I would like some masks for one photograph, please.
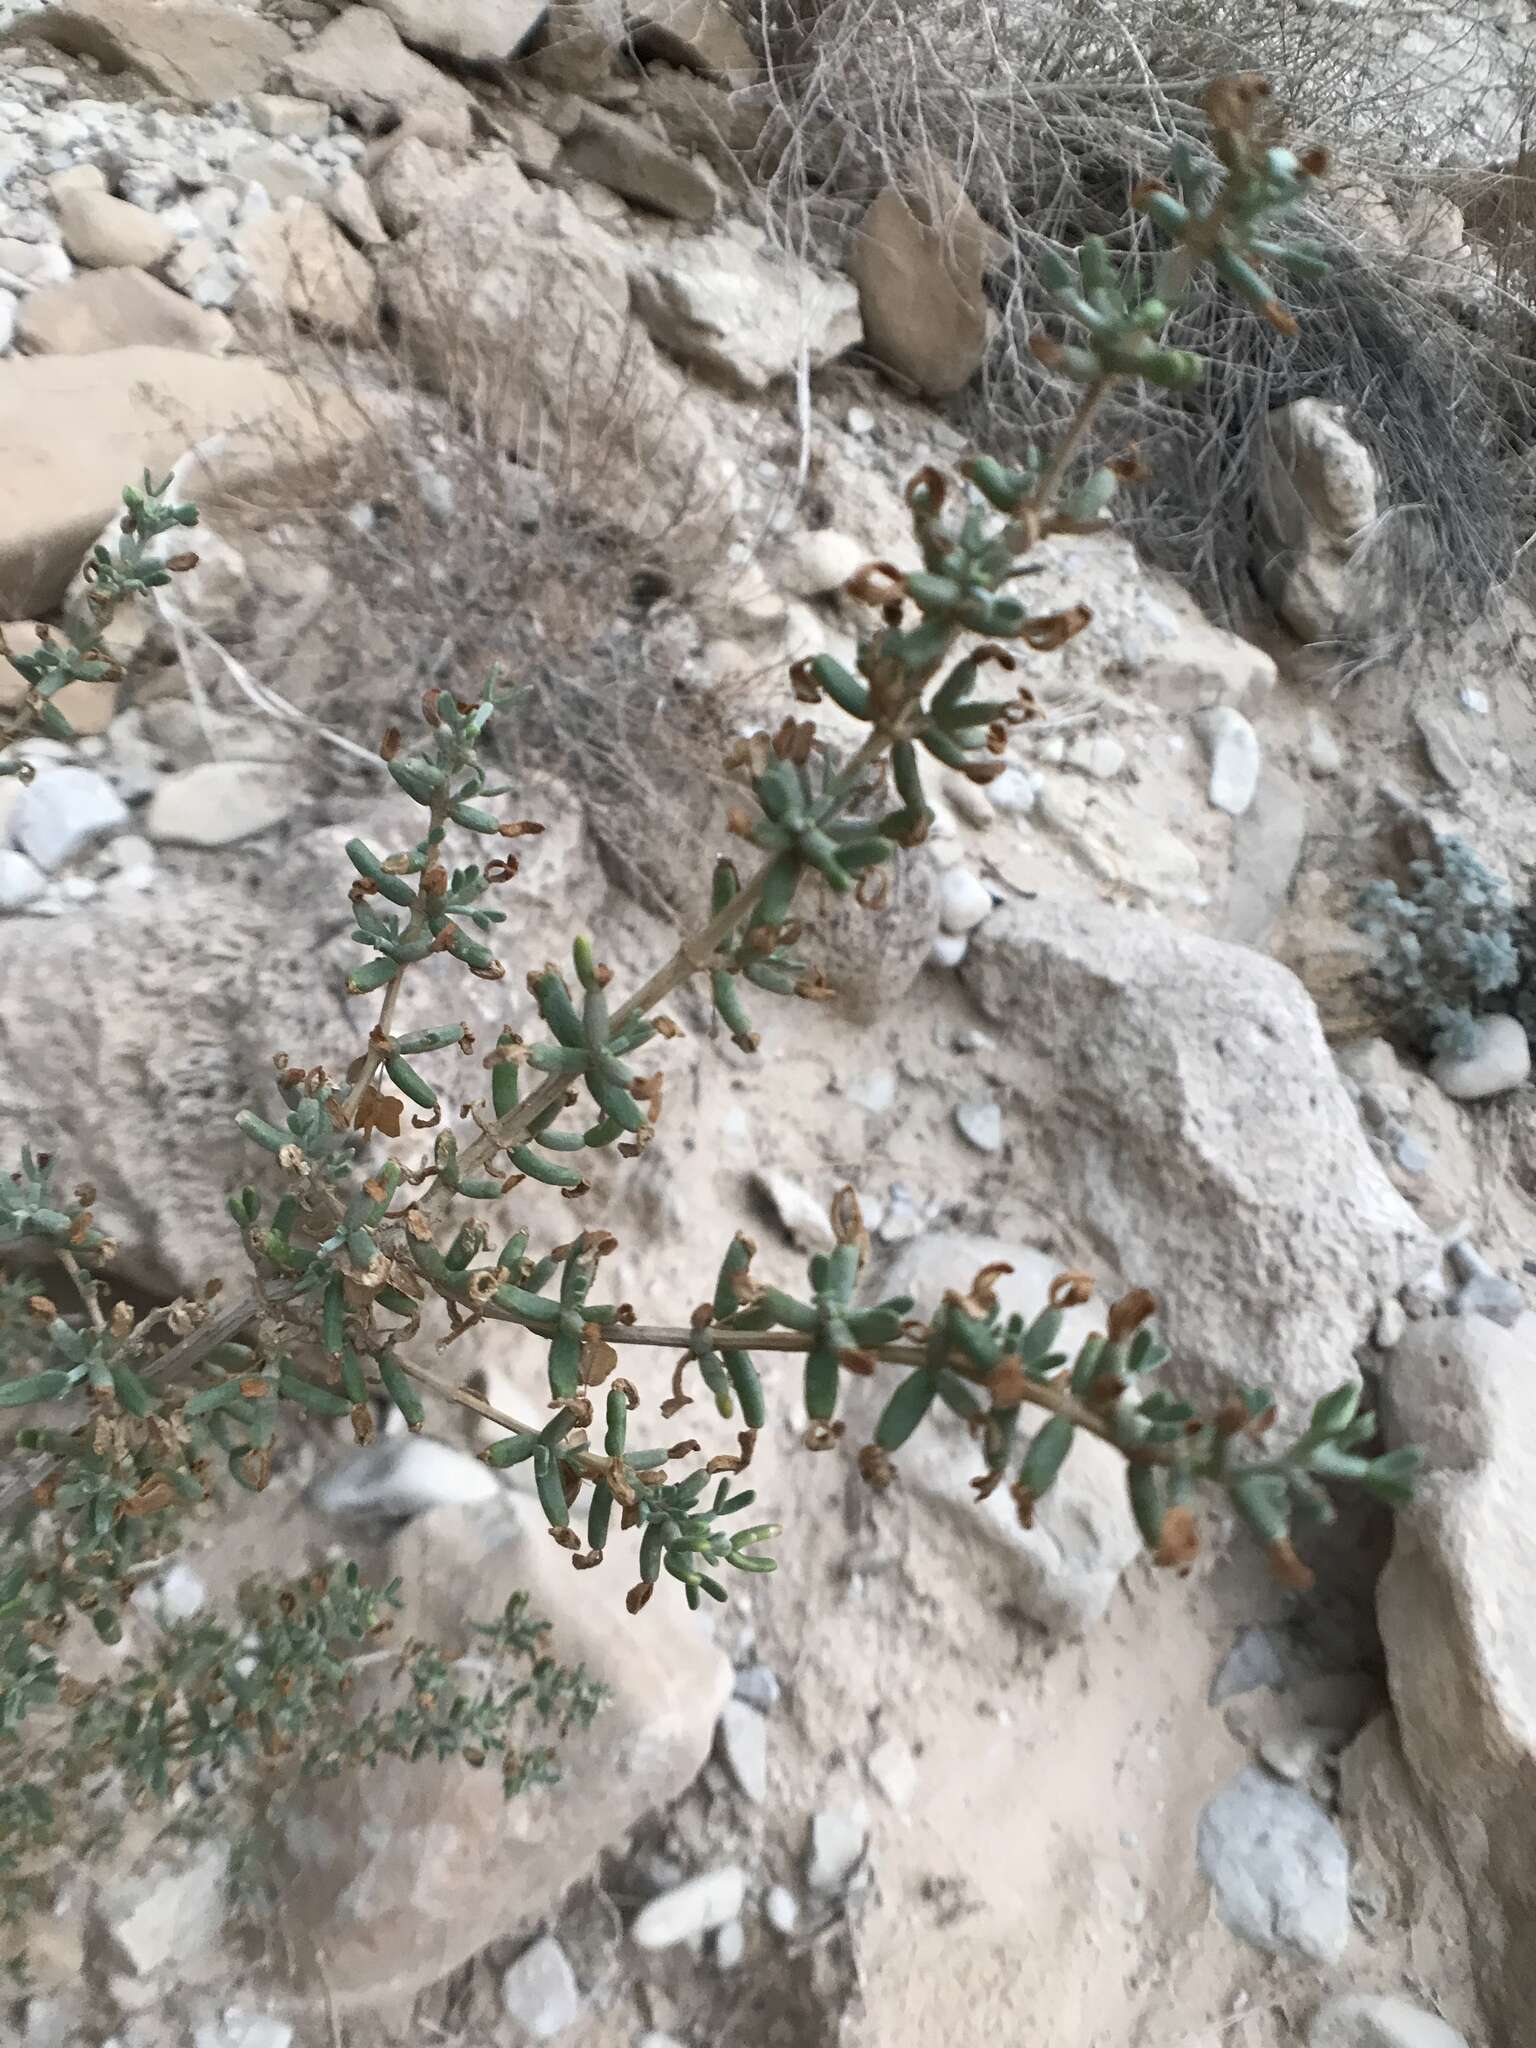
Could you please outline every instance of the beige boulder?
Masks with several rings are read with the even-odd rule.
[[[623,32],[618,5],[598,6],[591,0],[550,0],[545,28],[537,48],[526,61],[530,74],[542,84],[560,93],[582,93],[606,79],[612,70],[615,50]]]
[[[738,86],[750,83],[757,73],[757,61],[752,48],[725,0],[628,0],[627,13],[632,41],[640,55],[696,71],[724,83]]]
[[[146,467],[162,475],[190,445],[215,432],[229,432],[222,471],[236,495],[264,481],[282,484],[313,472],[336,447],[366,430],[362,410],[325,386],[308,385],[249,359],[217,358],[167,348],[131,347],[100,355],[25,356],[7,364],[0,380],[0,444],[7,452],[7,488],[0,496],[0,615],[45,617],[61,599],[87,546],[108,519],[124,485],[139,478]]]
[[[409,233],[431,211],[453,168],[440,152],[417,138],[407,138],[388,152],[376,166],[369,181],[370,194],[386,232],[397,237]]]
[[[732,1680],[728,1662],[666,1586],[638,1619],[625,1614],[624,1596],[635,1579],[629,1537],[617,1535],[605,1567],[579,1576],[551,1540],[535,1505],[515,1497],[483,1508],[438,1508],[416,1518],[376,1560],[363,1553],[369,1576],[402,1579],[407,1605],[395,1633],[469,1648],[469,1620],[494,1620],[512,1592],[526,1591],[531,1616],[554,1619],[547,1651],[610,1689],[589,1731],[571,1737],[565,1780],[504,1800],[493,1773],[467,1770],[461,1762],[382,1762],[363,1781],[309,1782],[286,1809],[281,1895],[285,1934],[300,1968],[339,2003],[408,1996],[487,1945],[548,1913],[608,1848],[624,1842],[638,1822],[682,1793],[704,1764]]]
[[[847,279],[825,277],[791,257],[747,246],[734,234],[718,231],[702,237],[674,240],[641,260],[632,274],[634,308],[653,338],[666,352],[705,370],[739,391],[760,392],[777,379],[794,375],[804,355],[813,371],[862,340],[857,293]]]
[[[1382,1383],[1391,1441],[1417,1443],[1426,1454],[1413,1505],[1396,1517],[1392,1556],[1378,1587],[1378,1610],[1392,1698],[1408,1766],[1440,1822],[1466,1901],[1480,1992],[1511,2042],[1522,2037],[1536,1994],[1536,1954],[1530,1942],[1531,1903],[1536,1897],[1536,1641],[1529,1622],[1536,1595],[1536,1534],[1530,1511],[1536,1477],[1536,1319],[1529,1312],[1508,1330],[1477,1314],[1411,1324]]]
[[[1301,983],[1263,955],[1186,933],[1151,915],[1047,897],[999,907],[972,936],[961,974],[968,993],[1006,1046],[1011,1089],[1020,1106],[1020,1173],[1051,1190],[1052,1216],[1106,1283],[1146,1286],[1160,1297],[1182,1392],[1208,1402],[1237,1381],[1271,1383],[1286,1422],[1299,1422],[1317,1397],[1355,1376],[1354,1357],[1382,1298],[1425,1264],[1430,1242],[1371,1154]]]
[[[236,302],[237,312],[260,323],[283,313],[322,333],[349,339],[363,339],[374,327],[377,308],[377,287],[370,263],[343,235],[321,206],[306,200],[248,222],[237,234],[235,246],[250,272]]]
[[[718,191],[709,176],[690,160],[678,154],[637,121],[596,106],[584,106],[578,127],[567,141],[561,159],[563,167],[576,176],[590,178],[631,201],[668,216],[702,225],[715,216]]]
[[[503,63],[519,55],[527,47],[540,27],[545,11],[543,0],[446,0],[379,0],[380,10],[387,15],[407,43],[440,56],[468,63]]]
[[[122,268],[88,272],[62,285],[33,294],[21,303],[16,330],[17,344],[25,353],[78,355],[141,345],[219,354],[228,347],[232,333],[228,319],[217,310],[201,308],[141,270]]]
[[[175,244],[174,230],[162,219],[103,191],[77,187],[65,191],[56,201],[63,245],[74,262],[91,269],[121,266],[149,268],[167,256]]]
[[[986,267],[996,254],[995,239],[949,171],[934,160],[918,166],[904,188],[886,187],[870,205],[855,232],[849,267],[859,291],[866,338],[871,352],[927,396],[942,396],[961,389],[981,365],[989,339],[989,319],[983,284]]]
[[[109,73],[129,71],[149,81],[161,93],[202,106],[259,90],[266,84],[270,70],[288,56],[292,46],[280,25],[257,12],[238,11],[212,0],[63,0],[27,18],[27,32],[67,54],[91,58]]]
[[[389,17],[376,8],[354,5],[345,9],[298,54],[287,51],[282,75],[295,93],[318,100],[347,115],[369,133],[393,126],[412,108],[467,120],[474,104],[465,86],[405,45]]]

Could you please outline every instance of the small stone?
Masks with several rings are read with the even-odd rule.
[[[871,1778],[888,1802],[897,1809],[904,1809],[910,1804],[918,1786],[918,1766],[910,1748],[900,1737],[891,1737],[880,1744],[867,1759],[866,1768]]]
[[[65,192],[58,206],[62,241],[70,257],[86,268],[125,266],[149,269],[168,255],[176,241],[174,230],[154,215],[100,190],[76,189]]]
[[[762,1712],[734,1696],[724,1705],[717,1728],[717,1747],[738,1789],[754,1804],[762,1804],[767,1795],[767,1720]]]
[[[1436,712],[1420,708],[1412,714],[1431,767],[1437,778],[1450,790],[1463,791],[1470,783],[1473,771],[1447,721]]]
[[[776,1675],[767,1665],[755,1664],[745,1667],[736,1673],[733,1683],[733,1696],[764,1713],[770,1712],[778,1704],[783,1691]]]
[[[868,561],[868,551],[849,536],[830,528],[799,534],[786,550],[779,572],[779,581],[792,595],[816,599],[836,592]]]
[[[16,846],[49,875],[58,871],[70,858],[129,823],[129,811],[110,783],[94,770],[76,766],[62,766],[37,775],[16,800],[10,819],[10,835]]]
[[[155,843],[213,847],[225,846],[271,828],[288,816],[301,794],[291,771],[275,764],[234,760],[202,763],[171,776],[158,786],[149,804],[146,821],[147,834]]]
[[[1327,2000],[1314,2015],[1306,2035],[1307,2048],[1469,2048],[1465,2036],[1436,2015],[1402,1997],[1356,1994]]]
[[[1306,746],[1308,763],[1314,774],[1323,779],[1339,774],[1344,764],[1343,750],[1331,730],[1315,713],[1309,722]]]
[[[746,1877],[740,1866],[728,1865],[700,1874],[650,1900],[637,1915],[629,1932],[638,1946],[648,1950],[667,1950],[721,1927],[740,1916],[746,1896]]]
[[[581,1997],[571,1964],[558,1941],[547,1935],[531,1945],[505,1972],[501,1986],[501,2002],[505,2011],[530,2041],[551,2040],[574,2023],[581,2009]]]
[[[1469,685],[1463,685],[1458,692],[1458,700],[1464,709],[1477,716],[1485,716],[1489,713],[1490,703],[1488,695],[1482,690]]]
[[[844,1889],[864,1856],[867,1846],[869,1826],[868,1810],[862,1801],[848,1807],[822,1810],[813,1817],[807,1859],[807,1878],[812,1888],[823,1893],[834,1893]]]
[[[136,833],[125,833],[112,841],[106,850],[105,858],[109,867],[116,872],[145,865],[154,866],[155,852],[149,841]]]
[[[1473,1048],[1465,1054],[1441,1054],[1430,1063],[1429,1076],[1450,1099],[1464,1101],[1483,1100],[1522,1085],[1529,1079],[1531,1068],[1530,1045],[1518,1019],[1501,1013],[1473,1019]]]
[[[1255,798],[1262,762],[1258,737],[1249,721],[1231,705],[1208,706],[1195,714],[1194,725],[1212,763],[1208,795],[1211,805],[1236,818],[1245,814]]]
[[[740,1919],[733,1919],[720,1928],[716,1935],[713,1947],[713,1960],[717,1969],[724,1972],[735,1969],[742,1961],[745,1951],[745,1930]]]
[[[930,964],[941,969],[957,969],[965,959],[968,946],[968,935],[940,933],[935,936],[931,944],[928,957]]]
[[[1324,1752],[1324,1740],[1321,1730],[1303,1728],[1271,1733],[1259,1745],[1259,1758],[1273,1776],[1286,1783],[1300,1784],[1306,1781]]]
[[[897,1088],[897,1078],[894,1070],[887,1068],[875,1068],[851,1077],[845,1085],[845,1094],[856,1106],[871,1114],[882,1115],[888,1112],[895,1103]]]
[[[131,1596],[133,1606],[163,1625],[190,1619],[205,1607],[209,1598],[207,1587],[197,1573],[180,1560],[173,1560],[164,1570],[138,1586]]]
[[[9,290],[0,289],[0,356],[8,353],[13,343],[20,301],[17,295]]]
[[[1033,810],[1038,792],[1038,783],[1016,765],[1010,765],[987,785],[985,792],[994,811],[1009,815],[1025,817]]]
[[[995,822],[996,813],[986,790],[963,775],[956,774],[945,778],[944,791],[949,802],[965,821],[975,829],[985,830]]]
[[[326,196],[325,204],[333,220],[355,242],[364,247],[377,247],[387,242],[389,238],[379,216],[367,184],[355,170],[347,169],[340,174]]]
[[[651,2030],[640,2036],[636,2044],[636,2048],[685,2048],[683,2044],[670,2034]]]
[[[0,847],[0,913],[13,913],[23,910],[42,896],[47,886],[47,879],[42,870],[23,854],[12,849]]]
[[[322,1512],[353,1518],[404,1519],[438,1507],[467,1506],[500,1497],[501,1485],[487,1466],[464,1452],[424,1436],[410,1436],[401,1441],[352,1449],[319,1474],[309,1489],[309,1503]]]
[[[1067,764],[1096,779],[1112,780],[1123,771],[1126,760],[1125,748],[1119,740],[1108,734],[1079,738],[1070,745],[1066,758]]]
[[[278,94],[258,93],[250,96],[247,105],[251,124],[259,133],[271,137],[290,137],[307,140],[319,139],[328,133],[331,109],[323,102]]]
[[[1373,1342],[1379,1350],[1392,1350],[1402,1339],[1407,1329],[1407,1314],[1401,1302],[1395,1298],[1389,1298],[1380,1304],[1373,1331]]]
[[[1321,1963],[1336,1963],[1347,1944],[1351,1927],[1348,1850],[1336,1826],[1309,1796],[1254,1766],[1246,1767],[1207,1803],[1200,1817],[1197,1842],[1199,1865],[1214,1890],[1218,1914],[1229,1930],[1266,1952]]]
[[[287,2022],[269,2015],[250,2014],[228,2007],[220,2020],[204,2022],[195,2027],[193,2035],[194,2048],[292,2048],[294,2030]]]
[[[807,1252],[830,1251],[836,1242],[826,1204],[790,1176],[776,1169],[756,1171],[751,1177],[753,1189],[766,1198],[783,1229],[797,1249]]]
[[[764,1914],[770,1925],[779,1934],[787,1936],[795,1930],[800,1918],[798,1903],[793,1894],[783,1885],[775,1885],[769,1889],[764,1900]]]
[[[860,438],[868,437],[875,432],[877,423],[875,415],[866,408],[855,405],[849,407],[845,416],[845,425],[849,433]]]
[[[218,1842],[207,1842],[184,1856],[156,1856],[148,1868],[135,1868],[107,1881],[99,1890],[97,1910],[125,1968],[143,1978],[153,1974],[175,1955],[185,1955],[211,1945],[222,1929],[228,1850]]]
[[[964,867],[952,867],[943,874],[941,885],[941,922],[944,933],[954,935],[968,934],[989,915],[993,907],[992,897],[980,879]]]
[[[1208,1705],[1215,1707],[1230,1698],[1265,1687],[1283,1691],[1287,1683],[1286,1672],[1268,1632],[1260,1626],[1248,1625],[1238,1630],[1232,1645],[1213,1678],[1208,1694]]]
[[[956,1126],[969,1143],[981,1152],[991,1154],[1000,1151],[1003,1143],[1003,1122],[1001,1106],[996,1100],[985,1099],[957,1105],[953,1113]]]
[[[1451,1304],[1452,1313],[1459,1315],[1481,1314],[1504,1327],[1514,1327],[1524,1310],[1523,1294],[1519,1287],[1500,1274],[1465,1240],[1458,1240],[1447,1246],[1447,1255],[1454,1270],[1463,1283],[1457,1291]]]

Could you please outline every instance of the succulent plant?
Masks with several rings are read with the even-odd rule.
[[[526,1178],[585,1202],[594,1153],[639,1154],[664,1127],[662,1070],[648,1068],[678,1030],[660,1006],[698,976],[741,1055],[759,1044],[745,999],[824,994],[815,966],[800,959],[796,903],[820,888],[878,910],[890,862],[928,832],[927,761],[983,783],[1002,770],[1009,729],[1035,713],[1013,649],[1059,649],[1088,622],[1081,605],[1034,616],[1012,586],[1044,534],[1097,529],[1130,463],[1076,467],[1103,393],[1124,377],[1180,389],[1199,366],[1162,340],[1171,308],[1201,263],[1246,296],[1265,290],[1260,265],[1312,260],[1271,233],[1321,164],[1259,143],[1252,81],[1212,90],[1219,171],[1174,165],[1179,196],[1148,186],[1138,201],[1174,244],[1156,293],[1142,297],[1094,243],[1050,273],[1060,306],[1086,338],[1040,352],[1086,386],[1076,419],[1056,448],[1012,469],[978,456],[960,484],[923,468],[906,492],[918,566],[869,563],[848,587],[875,615],[852,670],[824,656],[791,671],[799,705],[831,701],[864,735],[841,755],[793,716],[731,752],[742,796],[729,821],[746,851],[701,880],[701,924],[642,986],[620,999],[591,937],[527,975],[531,1014],[480,1054],[486,1093],[450,1118],[466,1091],[435,1076],[479,1050],[458,1018],[402,1032],[393,1021],[403,977],[438,954],[492,983],[506,979],[495,945],[530,820],[502,817],[480,748],[509,693],[496,673],[474,697],[428,688],[416,743],[391,730],[380,749],[394,781],[421,811],[419,837],[392,850],[352,841],[353,998],[377,1004],[357,1058],[342,1077],[277,1056],[274,1104],[243,1111],[238,1123],[282,1187],[276,1202],[253,1182],[229,1198],[255,1284],[236,1298],[183,1301],[142,1316],[111,1294],[111,1250],[88,1187],[63,1188],[56,1162],[28,1153],[0,1196],[0,1243],[50,1273],[24,1304],[0,1296],[0,1406],[30,1410],[18,1449],[43,1461],[12,1499],[0,1624],[0,1724],[14,1740],[0,1772],[0,1896],[30,1899],[42,1846],[58,1837],[105,1769],[164,1796],[201,1763],[234,1764],[238,1731],[325,1770],[387,1754],[445,1753],[484,1759],[529,1700],[526,1684],[461,1709],[450,1663],[415,1645],[401,1663],[413,1710],[345,1726],[346,1655],[384,1620],[393,1594],[347,1573],[252,1601],[249,1672],[213,1623],[173,1632],[153,1666],[91,1688],[62,1733],[43,1711],[63,1686],[54,1649],[75,1612],[112,1641],[131,1576],[175,1545],[176,1517],[230,1482],[263,1488],[287,1420],[335,1419],[369,1442],[380,1400],[420,1431],[432,1400],[461,1404],[502,1432],[482,1453],[495,1470],[528,1464],[549,1533],[582,1572],[624,1555],[636,1614],[669,1579],[691,1605],[724,1598],[727,1573],[771,1573],[772,1521],[742,1525],[774,1359],[798,1360],[811,1449],[838,1446],[845,1376],[891,1375],[892,1389],[858,1466],[878,1489],[937,1404],[963,1417],[977,1442],[979,1496],[1005,1485],[1028,1523],[1084,1432],[1121,1452],[1131,1510],[1156,1563],[1184,1569],[1196,1553],[1201,1495],[1227,1501],[1291,1584],[1306,1583],[1291,1526],[1330,1518],[1329,1483],[1356,1483],[1390,1504],[1407,1498],[1415,1453],[1371,1454],[1374,1426],[1351,1385],[1322,1401],[1295,1442],[1272,1448],[1273,1397],[1243,1383],[1208,1417],[1154,1383],[1169,1359],[1149,1292],[1134,1289],[1072,1357],[1056,1348],[1065,1306],[1088,1297],[1085,1277],[1064,1274],[1034,1317],[1002,1314],[992,1271],[958,1275],[939,1301],[866,1298],[867,1238],[850,1189],[831,1202],[834,1248],[811,1259],[803,1296],[759,1282],[746,1238],[730,1239],[710,1300],[676,1323],[648,1326],[600,1285],[616,1239],[595,1223],[537,1251],[526,1228],[497,1243],[489,1219]],[[56,687],[105,663],[98,637],[114,606],[188,565],[145,557],[156,536],[196,520],[149,480],[126,496],[120,547],[96,552],[89,603],[63,640],[22,661],[31,721],[57,734]],[[546,1380],[528,1417],[507,1413],[428,1363],[427,1324],[450,1331],[504,1321],[545,1346]],[[690,1405],[696,1379],[734,1435],[717,1449],[640,1430],[646,1376],[622,1377],[619,1357],[651,1347],[677,1355],[662,1420]],[[589,1685],[539,1659],[532,1711],[554,1725],[581,1722],[597,1703]],[[535,1654],[525,1617],[506,1615],[494,1640],[513,1665]],[[1021,1445],[1018,1419],[1033,1406],[1048,1419]]]

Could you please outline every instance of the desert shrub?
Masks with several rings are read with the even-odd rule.
[[[1423,275],[1393,231],[1383,240],[1368,226],[1432,187],[1419,167],[1468,147],[1460,129],[1469,101],[1440,102],[1387,63],[1377,11],[1219,0],[1212,6],[1140,0],[1112,9],[963,0],[939,8],[897,0],[777,0],[764,13],[772,103],[759,172],[785,237],[844,239],[878,189],[935,162],[952,175],[1003,244],[989,284],[998,332],[978,378],[951,406],[977,443],[1007,454],[1063,422],[1063,396],[1027,347],[1046,307],[1040,264],[1049,247],[1103,234],[1122,259],[1139,264],[1152,250],[1145,221],[1126,221],[1126,199],[1141,177],[1159,171],[1176,137],[1202,149],[1198,81],[1247,61],[1273,80],[1276,104],[1337,138],[1358,196],[1354,206],[1304,201],[1305,229],[1328,249],[1328,275],[1295,286],[1302,328],[1291,349],[1275,351],[1255,311],[1234,294],[1209,294],[1179,309],[1178,334],[1212,366],[1202,386],[1173,407],[1132,386],[1118,394],[1115,427],[1140,443],[1151,481],[1124,516],[1140,551],[1186,580],[1211,610],[1234,617],[1251,608],[1249,517],[1269,410],[1306,395],[1342,404],[1391,483],[1394,509],[1369,545],[1391,595],[1394,630],[1338,652],[1341,666],[1383,659],[1422,632],[1474,614],[1508,575],[1529,525],[1530,346],[1515,277],[1481,291],[1476,308]]]
[[[419,1431],[433,1401],[466,1407],[501,1431],[481,1454],[494,1470],[528,1465],[550,1533],[578,1571],[625,1569],[636,1616],[660,1590],[723,1601],[728,1573],[771,1573],[777,1524],[752,1520],[751,1468],[775,1364],[797,1368],[812,1451],[835,1448],[844,1376],[887,1374],[893,1387],[857,1467],[876,1490],[891,1483],[904,1445],[937,1405],[965,1418],[977,1447],[979,1497],[1006,1486],[1025,1525],[1085,1433],[1122,1453],[1130,1508],[1155,1563],[1183,1570],[1197,1554],[1201,1497],[1227,1502],[1290,1586],[1310,1584],[1292,1525],[1332,1520],[1329,1483],[1347,1482],[1392,1505],[1409,1497],[1416,1452],[1372,1453],[1375,1425],[1353,1383],[1325,1397],[1291,1443],[1272,1443],[1273,1393],[1240,1380],[1210,1415],[1155,1383],[1168,1358],[1150,1291],[1133,1288],[1071,1358],[1056,1346],[1065,1308],[1089,1298],[1088,1275],[1061,1274],[1034,1316],[1002,1314],[992,1269],[960,1274],[937,1301],[865,1298],[867,1239],[851,1189],[830,1204],[835,1249],[812,1257],[800,1294],[761,1283],[744,1235],[726,1244],[710,1298],[667,1323],[646,1323],[601,1285],[616,1240],[594,1222],[548,1248],[500,1222],[502,1201],[530,1179],[582,1203],[594,1152],[640,1155],[657,1137],[672,991],[701,979],[740,1056],[756,1051],[762,1002],[823,993],[794,910],[817,887],[878,912],[889,863],[928,834],[927,763],[985,783],[1002,771],[1008,731],[1034,713],[1009,643],[1049,653],[1087,624],[1081,605],[1036,617],[1011,587],[1042,538],[1100,530],[1128,465],[1084,459],[1090,429],[1125,379],[1177,395],[1199,382],[1201,360],[1163,339],[1171,309],[1204,264],[1283,326],[1263,264],[1316,265],[1287,228],[1321,163],[1264,141],[1256,80],[1212,87],[1213,136],[1225,175],[1139,198],[1173,247],[1155,296],[1099,242],[1049,260],[1045,282],[1072,338],[1037,345],[1079,394],[1069,430],[1016,465],[975,458],[960,484],[926,468],[907,487],[917,567],[869,564],[848,585],[874,614],[853,673],[824,655],[792,669],[797,701],[833,700],[864,737],[835,756],[793,717],[732,747],[741,856],[701,879],[700,922],[641,987],[620,998],[592,940],[575,937],[568,968],[533,962],[524,1017],[484,1047],[455,1018],[403,1032],[394,1021],[402,978],[431,956],[498,984],[508,972],[494,947],[530,820],[506,814],[484,741],[516,692],[494,668],[476,698],[430,683],[414,741],[391,728],[380,749],[391,779],[421,810],[420,838],[392,849],[352,840],[353,995],[373,1011],[345,1075],[276,1055],[276,1101],[237,1118],[266,1174],[228,1197],[252,1285],[139,1313],[113,1290],[111,1245],[88,1188],[30,1152],[0,1189],[0,1252],[27,1257],[38,1277],[0,1307],[0,1405],[23,1416],[0,1559],[0,1903],[17,1917],[42,1893],[63,1842],[78,1856],[102,1847],[116,1812],[172,1797],[194,1772],[226,1811],[264,1770],[364,1767],[385,1755],[445,1754],[482,1765],[500,1750],[509,1795],[552,1760],[508,1731],[526,1716],[555,1736],[598,1705],[586,1680],[549,1663],[518,1604],[485,1624],[498,1675],[483,1688],[428,1644],[402,1650],[398,1710],[357,1715],[348,1681],[352,1654],[387,1622],[393,1588],[369,1588],[345,1565],[297,1585],[253,1585],[239,1617],[171,1628],[148,1661],[91,1679],[68,1668],[72,1630],[114,1639],[136,1576],[174,1550],[179,1517],[216,1514],[220,1488],[266,1486],[286,1428],[319,1416],[371,1441],[381,1400]],[[54,698],[67,680],[109,666],[98,640],[112,610],[187,568],[194,513],[148,479],[127,494],[119,544],[94,551],[86,600],[20,669],[28,690],[14,721],[68,736]],[[432,1340],[484,1321],[531,1332],[546,1348],[546,1385],[515,1415],[447,1376]],[[675,1421],[701,1394],[731,1434],[713,1450]],[[619,1360],[657,1348],[675,1359],[662,1401]]]

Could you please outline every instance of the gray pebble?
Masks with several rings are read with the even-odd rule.
[[[782,1695],[782,1688],[776,1674],[766,1665],[759,1663],[746,1666],[736,1673],[733,1685],[734,1697],[766,1713],[777,1705]]]
[[[767,1797],[767,1722],[762,1711],[733,1696],[724,1706],[717,1727],[717,1748],[738,1789],[754,1804],[761,1804]]]
[[[812,1889],[825,1893],[834,1893],[844,1889],[864,1856],[867,1845],[869,1824],[868,1809],[861,1801],[849,1807],[825,1809],[813,1816],[807,1860],[807,1877]]]

